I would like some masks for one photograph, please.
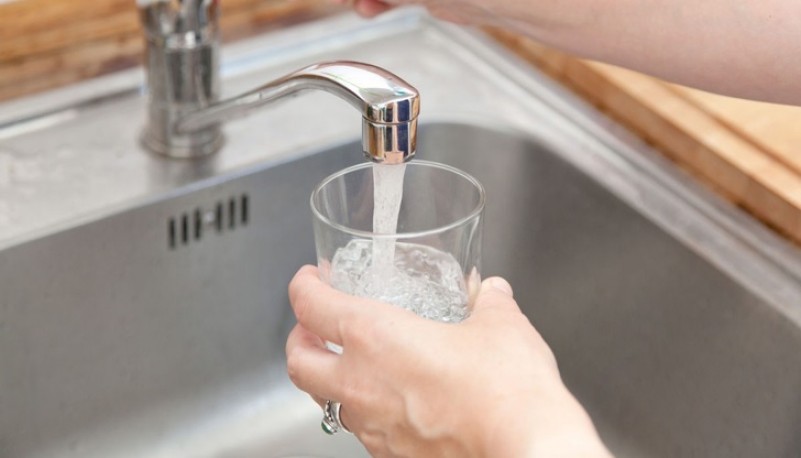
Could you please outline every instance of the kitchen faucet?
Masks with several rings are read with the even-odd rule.
[[[362,145],[366,157],[375,162],[391,164],[406,162],[415,155],[419,94],[417,90],[397,76],[379,67],[359,62],[339,61],[320,63],[304,68],[227,100],[219,101],[219,51],[218,0],[137,0],[146,39],[146,54],[145,63],[149,92],[148,121],[142,136],[142,143],[150,150],[170,157],[185,158],[203,157],[219,150],[223,142],[221,121],[238,117],[278,99],[309,89],[317,89],[337,95],[362,112]]]

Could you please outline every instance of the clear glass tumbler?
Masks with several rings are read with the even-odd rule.
[[[314,190],[311,197],[317,255],[321,278],[336,288],[349,294],[377,299],[412,311],[423,317],[445,322],[458,322],[467,317],[480,281],[482,218],[485,201],[484,189],[478,181],[466,173],[446,165],[414,159],[405,165],[375,165],[366,163],[347,168],[324,179]],[[403,196],[397,208],[400,188]]]

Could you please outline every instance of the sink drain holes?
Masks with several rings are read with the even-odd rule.
[[[247,194],[243,194],[240,199],[241,203],[241,222],[243,226],[248,224],[249,203],[249,199]]]
[[[181,217],[181,240],[183,245],[188,244],[189,240],[189,220],[188,215],[184,213]]]
[[[170,218],[168,225],[168,241],[170,249],[174,249],[176,242],[176,223],[174,218]]]
[[[221,201],[216,204],[215,216],[215,220],[214,222],[217,232],[222,232],[223,226],[223,205]]]
[[[250,215],[249,204],[250,200],[248,194],[242,194],[238,196],[233,196],[228,199],[218,201],[206,210],[202,207],[197,207],[190,213],[183,213],[179,216],[169,218],[167,230],[168,248],[173,249],[180,245],[187,245],[193,241],[200,241],[205,235],[204,227],[213,227],[219,235],[226,229],[230,232],[238,227],[244,227],[249,223]]]
[[[195,240],[200,240],[202,236],[203,224],[203,217],[202,212],[200,208],[196,208],[194,212],[194,217],[193,221],[194,229],[194,236]]]
[[[236,226],[236,200],[233,198],[231,198],[228,203],[228,225],[229,229],[234,229]]]

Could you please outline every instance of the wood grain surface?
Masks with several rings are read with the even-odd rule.
[[[801,108],[774,105],[719,96],[666,83],[655,78],[609,65],[575,58],[542,46],[522,37],[498,30],[490,30],[491,34],[528,60],[563,82],[611,116],[629,127],[687,171],[732,202],[748,211],[766,224],[797,243],[801,243],[801,156],[797,150],[801,136]]]
[[[137,65],[141,62],[143,43],[135,0],[18,0],[0,4],[0,100],[14,98]],[[223,0],[221,4],[221,27],[224,40],[229,41],[328,14],[341,9],[324,0]]]
[[[569,56],[501,30],[489,30],[491,34],[529,61],[561,81],[604,111],[632,129],[701,181],[795,242],[801,243],[801,155],[798,150],[801,143],[801,108],[766,104],[723,97],[669,84],[638,73]],[[134,0],[18,0],[0,4],[0,100],[14,98],[137,65],[141,62],[143,42]],[[221,23],[223,38],[229,41],[341,11],[327,0],[221,0]]]
[[[687,99],[734,131],[753,142],[759,148],[764,150],[797,173],[801,173],[801,107],[763,103],[722,96],[678,86],[671,86],[679,95]]]

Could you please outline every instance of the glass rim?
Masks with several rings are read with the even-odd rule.
[[[310,197],[310,206],[314,217],[331,227],[347,234],[367,239],[405,239],[421,237],[442,233],[460,226],[480,215],[484,209],[486,197],[483,185],[471,175],[459,169],[446,164],[423,160],[414,159],[406,163],[407,166],[421,166],[440,169],[454,174],[470,182],[479,191],[479,198],[475,207],[464,216],[450,223],[425,230],[409,232],[401,232],[394,234],[379,234],[352,228],[335,222],[321,213],[315,204],[315,197],[319,195],[324,187],[339,178],[352,172],[374,166],[373,162],[365,162],[348,167],[332,174],[322,180],[313,190]]]

